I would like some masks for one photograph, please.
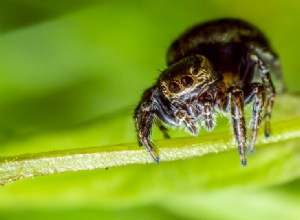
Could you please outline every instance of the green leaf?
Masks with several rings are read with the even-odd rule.
[[[138,175],[140,183],[134,188],[125,192],[119,191],[101,191],[102,199],[96,199],[106,204],[110,201],[114,204],[123,200],[127,203],[129,198],[136,200],[142,196],[144,201],[152,201],[158,195],[168,195],[168,189],[171,185],[173,190],[185,191],[179,189],[185,185],[197,191],[212,189],[229,186],[255,186],[260,188],[265,186],[277,184],[295,179],[300,176],[298,146],[300,139],[300,127],[299,100],[298,96],[285,95],[277,97],[277,104],[274,113],[279,118],[272,123],[272,135],[269,139],[259,135],[257,147],[258,152],[254,155],[249,155],[249,164],[246,168],[239,165],[239,157],[237,153],[236,146],[232,141],[232,137],[227,128],[222,128],[220,132],[214,132],[196,137],[184,137],[158,141],[154,142],[159,146],[162,162],[154,165],[150,155],[143,149],[138,149],[137,144],[128,144],[91,148],[76,149],[52,152],[30,154],[13,157],[2,158],[0,165],[0,179],[2,184],[19,179],[43,175],[54,174],[70,171],[90,170],[98,168],[109,168],[109,170],[98,173],[98,177],[94,176],[90,183],[97,180],[105,188],[112,184],[116,178],[120,179],[120,183],[127,184],[135,179],[130,180],[135,173],[144,172]],[[87,126],[78,130],[73,130],[68,133],[47,134],[27,140],[23,146],[43,143],[43,140],[54,139],[58,141],[69,136],[79,140],[89,137],[84,135],[97,132],[99,127]],[[105,129],[108,124],[115,123],[120,126],[121,118],[117,120],[108,120],[101,125]],[[166,181],[163,173],[168,173],[183,178],[180,180],[172,180],[171,175]],[[121,171],[120,168],[111,170],[115,166],[129,165],[130,164],[146,164],[144,165],[129,166]],[[152,181],[151,187],[147,191],[147,196],[142,186],[149,184]],[[80,178],[81,172],[72,178]],[[159,186],[152,184],[156,181],[160,182]],[[129,196],[132,189],[135,197]],[[287,101],[290,105],[281,105]],[[196,158],[191,160],[183,160],[189,158]],[[118,117],[124,117],[123,113]],[[111,175],[108,179],[107,173]],[[81,192],[87,194],[86,190]],[[80,192],[79,197],[83,196]],[[173,166],[177,167],[175,171]],[[190,182],[194,183],[192,187]],[[145,163],[153,163],[148,165]],[[59,192],[58,196],[62,196]]]
[[[153,162],[150,156],[147,157],[142,150],[134,150],[138,147],[132,143],[127,145],[121,145],[105,147],[77,149],[71,150],[42,153],[0,159],[0,185],[19,179],[43,175],[60,173],[69,171],[90,170],[98,168],[104,168],[132,164],[141,164]],[[232,144],[232,138],[226,133],[218,133],[204,136],[206,137],[173,139],[158,142],[160,149],[160,153],[162,161],[168,161],[184,159],[200,156],[208,154],[225,152],[236,148],[235,144]],[[273,143],[277,144],[300,138],[300,115],[298,117],[280,122],[274,123],[272,137],[265,140],[260,140],[257,145],[269,145]],[[285,101],[290,99],[288,96],[284,96]],[[298,110],[298,106],[291,106]]]

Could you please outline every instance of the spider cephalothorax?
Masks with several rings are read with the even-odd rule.
[[[197,135],[201,126],[211,131],[215,125],[215,110],[228,113],[233,125],[233,132],[237,143],[242,164],[246,166],[246,148],[249,144],[249,150],[253,152],[259,128],[263,118],[265,119],[265,137],[270,135],[270,118],[275,96],[275,90],[270,77],[269,69],[273,71],[280,81],[281,75],[279,61],[277,57],[270,47],[267,40],[261,32],[253,26],[243,21],[234,19],[222,19],[209,22],[193,27],[176,40],[171,46],[168,52],[168,66],[161,74],[155,85],[145,91],[140,102],[135,111],[134,118],[138,136],[139,144],[146,147],[155,161],[159,161],[159,156],[154,150],[153,145],[150,139],[152,125],[156,123],[167,139],[169,136],[163,123],[174,127],[185,127],[190,134]],[[253,103],[250,127],[251,131],[250,139],[248,144],[244,113],[244,104]],[[262,117],[262,110],[265,109],[264,117]]]

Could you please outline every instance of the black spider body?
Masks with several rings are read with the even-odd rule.
[[[168,51],[167,58],[168,67],[162,72],[156,83],[143,94],[141,101],[135,111],[134,118],[138,135],[139,143],[147,148],[155,160],[159,162],[159,157],[153,147],[150,137],[152,126],[155,121],[164,134],[168,138],[167,130],[163,124],[179,127],[185,127],[187,131],[193,135],[197,135],[201,126],[211,131],[216,124],[215,117],[215,111],[227,113],[232,121],[234,134],[238,147],[242,164],[246,165],[246,146],[249,145],[250,151],[254,149],[257,135],[262,119],[262,112],[265,108],[265,135],[269,137],[271,111],[275,96],[275,90],[270,77],[269,69],[280,79],[281,75],[279,61],[262,32],[248,23],[235,19],[222,19],[204,23],[190,29],[173,42]],[[247,135],[244,116],[244,105],[253,102],[252,114],[250,126],[251,130],[250,140],[247,144]]]
[[[243,21],[230,19],[222,19],[201,24],[190,29],[172,44],[168,52],[167,61],[168,65],[172,65],[183,58],[191,55],[198,54],[204,55],[212,64],[215,70],[222,75],[227,75],[227,80],[229,74],[232,81],[242,87],[251,82],[253,78],[255,63],[252,59],[249,59],[249,55],[251,46],[259,45],[263,50],[267,51],[276,57],[276,55],[272,52],[268,42],[263,33],[253,26]]]

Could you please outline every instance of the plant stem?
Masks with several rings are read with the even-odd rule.
[[[38,176],[83,170],[91,170],[99,168],[105,168],[117,166],[122,166],[132,164],[138,164],[153,163],[153,161],[148,153],[142,148],[139,149],[136,144],[126,144],[113,146],[88,148],[31,154],[22,155],[13,157],[0,158],[0,186],[20,179]],[[167,161],[178,160],[202,156],[207,154],[218,153],[232,150],[236,148],[235,144],[232,144],[232,137],[226,132],[221,133],[212,133],[206,136],[183,138],[177,138],[166,140],[157,141],[156,145],[160,147],[161,162]],[[272,137],[266,138],[261,135],[258,139],[257,147],[265,146],[271,143],[286,141],[300,138],[300,116],[292,119],[274,123],[272,125]]]

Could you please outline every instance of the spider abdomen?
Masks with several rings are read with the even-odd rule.
[[[177,62],[183,58],[191,55],[198,54],[204,55],[212,64],[215,70],[220,74],[224,74],[228,83],[229,76],[231,76],[230,83],[238,85],[242,87],[247,83],[251,82],[253,78],[255,65],[252,60],[248,58],[252,45],[258,46],[267,50],[271,50],[268,41],[261,31],[247,22],[236,19],[221,19],[219,20],[210,21],[196,26],[188,30],[172,43],[167,54],[167,63],[170,65]]]

